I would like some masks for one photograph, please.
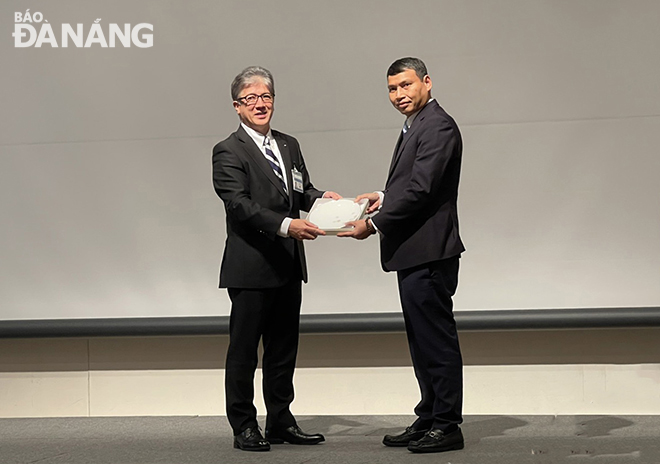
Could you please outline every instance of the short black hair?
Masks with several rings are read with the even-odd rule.
[[[393,62],[388,69],[387,76],[393,76],[402,72],[408,69],[413,69],[421,81],[428,73],[426,66],[423,61],[417,58],[411,57],[404,57],[406,58],[401,58]]]

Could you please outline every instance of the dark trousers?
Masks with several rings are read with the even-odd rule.
[[[238,434],[247,428],[257,426],[257,412],[253,402],[254,398],[254,377],[258,362],[258,347],[260,339],[263,339],[263,354],[262,363],[264,399],[267,410],[266,428],[279,427],[287,427],[297,424],[288,407],[294,398],[293,380],[298,344],[301,297],[301,281],[295,279],[285,286],[269,289],[228,289],[232,305],[230,317],[230,340],[226,361],[225,382],[227,415],[234,434]]]
[[[397,272],[399,289],[409,345],[414,369],[421,392],[421,400],[414,410],[418,418],[414,426],[419,429],[431,427],[449,431],[462,422],[462,359],[453,311],[452,297],[456,290],[458,282],[459,256],[434,262]]]

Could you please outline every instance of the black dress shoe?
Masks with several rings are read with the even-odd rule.
[[[258,427],[249,427],[239,434],[234,436],[234,447],[246,451],[270,451],[270,445],[268,441],[264,439]]]
[[[430,430],[420,439],[416,441],[411,441],[408,445],[408,450],[414,453],[427,453],[440,452],[454,450],[459,450],[464,448],[464,439],[460,428],[457,428],[454,432],[446,433],[439,429],[434,429]]]
[[[306,434],[296,425],[294,425],[284,429],[275,428],[266,430],[266,437],[269,442],[273,444],[280,444],[287,442],[291,444],[306,445],[314,445],[326,440],[322,434]]]
[[[411,441],[418,440],[424,437],[424,436],[430,429],[416,430],[412,426],[408,426],[403,433],[396,435],[385,435],[383,442],[384,445],[392,447],[406,447]]]

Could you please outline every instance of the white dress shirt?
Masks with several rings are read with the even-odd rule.
[[[253,140],[264,156],[266,155],[264,143],[266,136],[269,138],[270,147],[274,154],[281,168],[284,182],[287,192],[289,189],[286,172],[286,168],[276,141],[274,138],[270,129],[265,136],[241,122],[242,127]],[[277,232],[277,234],[283,237],[288,237],[288,232],[292,219],[292,218],[286,216]]]

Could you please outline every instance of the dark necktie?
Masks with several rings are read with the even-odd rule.
[[[275,155],[270,146],[270,140],[266,135],[264,142],[265,156],[274,172],[280,181],[285,192],[287,192],[286,184],[284,180],[282,170],[276,156]]]

